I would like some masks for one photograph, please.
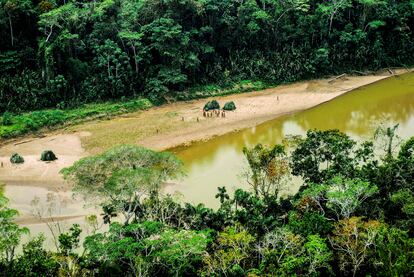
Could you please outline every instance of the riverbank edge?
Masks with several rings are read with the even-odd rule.
[[[349,88],[327,100],[319,102],[317,104],[304,108],[293,109],[286,112],[260,117],[254,117],[250,119],[239,121],[237,127],[233,128],[230,126],[228,130],[215,133],[210,135],[206,134],[203,138],[195,139],[191,139],[181,143],[168,145],[160,147],[149,147],[161,151],[178,152],[182,149],[189,147],[195,144],[203,143],[210,140],[227,134],[240,132],[244,130],[284,116],[286,116],[300,112],[305,110],[312,109],[331,101],[345,94],[365,87],[392,77],[414,72],[414,68],[408,68],[401,67],[397,68],[393,68],[394,72],[388,76],[382,76],[384,77],[356,87]],[[358,75],[342,74],[337,76],[345,75],[348,77],[362,76],[366,77],[379,76],[390,69],[382,69],[366,75]],[[287,86],[307,81],[299,81],[289,84],[285,84],[281,86]],[[323,78],[323,80],[334,80],[335,76],[331,78]],[[246,94],[249,92],[238,93],[238,95]],[[322,79],[313,79],[317,81]],[[227,97],[232,95],[223,95]],[[195,99],[198,101],[205,98],[200,99]],[[161,141],[161,138],[157,139]],[[165,140],[168,141],[167,137]]]
[[[209,89],[210,86],[199,87],[187,90],[198,96],[192,97],[188,96],[184,99],[177,99],[167,103],[156,105],[147,98],[135,98],[124,101],[120,100],[116,101],[99,103],[92,103],[86,104],[70,109],[44,109],[27,112],[15,115],[16,114],[7,113],[13,123],[9,125],[0,125],[0,146],[8,144],[30,136],[42,138],[46,134],[55,131],[101,119],[109,120],[132,113],[143,111],[156,107],[160,107],[176,103],[203,99],[211,97],[219,97],[246,93],[263,90],[277,85],[268,85],[261,81],[244,80],[229,86],[222,87],[214,86],[214,89]],[[37,117],[42,117],[41,122],[35,122]],[[4,115],[0,117],[0,122],[4,121]]]

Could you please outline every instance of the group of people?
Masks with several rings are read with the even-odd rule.
[[[208,110],[203,109],[203,117],[214,117],[212,116],[216,115],[216,117],[220,117],[220,114],[222,118],[225,118],[226,117],[225,110],[220,110],[222,111],[215,109],[216,110],[212,110],[206,111]]]

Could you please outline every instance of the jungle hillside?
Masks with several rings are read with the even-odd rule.
[[[154,103],[197,98],[196,91],[229,86],[245,80],[261,81],[267,84],[277,84],[347,72],[360,73],[381,68],[412,65],[414,60],[413,51],[414,3],[410,0],[334,0],[330,1],[312,0],[130,0],[75,1],[71,0],[0,0],[0,113],[9,112],[16,113],[47,108],[63,109],[77,107],[85,103],[146,97]]]

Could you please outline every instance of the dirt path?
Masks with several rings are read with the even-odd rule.
[[[285,114],[310,108],[332,99],[351,90],[391,76],[389,72],[380,72],[371,76],[348,76],[337,79],[323,79],[301,82],[277,87],[260,91],[222,97],[215,97],[223,106],[226,101],[234,101],[237,107],[236,111],[226,113],[226,118],[204,118],[202,114],[202,108],[209,99],[205,99],[175,103],[153,108],[147,111],[134,113],[108,120],[98,120],[70,127],[64,130],[58,130],[41,138],[25,138],[6,145],[0,148],[0,162],[4,163],[0,170],[0,181],[10,185],[27,184],[57,189],[68,189],[62,180],[59,171],[84,156],[98,153],[117,144],[136,144],[158,150],[162,150],[193,142],[199,140],[207,140],[213,137],[244,128],[251,127]],[[58,155],[58,160],[51,163],[44,163],[39,161],[40,153],[47,149],[53,150]],[[25,157],[26,162],[21,165],[10,165],[9,156],[16,151]],[[400,74],[407,72],[407,70],[396,70],[395,73]]]

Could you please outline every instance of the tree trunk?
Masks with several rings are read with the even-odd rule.
[[[13,29],[11,15],[9,14],[8,20],[9,18],[10,33],[11,41],[11,45],[14,46],[14,38]]]
[[[134,55],[135,70],[135,71],[138,75],[138,67],[137,60],[136,49],[134,45],[132,47]]]
[[[336,12],[332,13],[331,18],[330,16],[329,30],[328,34],[330,35],[332,27],[334,17],[335,13]]]

